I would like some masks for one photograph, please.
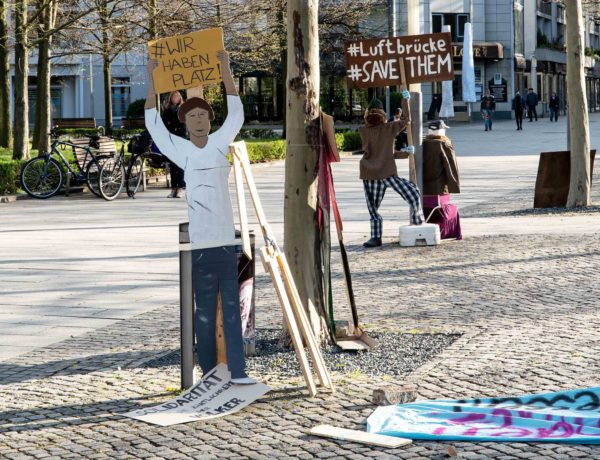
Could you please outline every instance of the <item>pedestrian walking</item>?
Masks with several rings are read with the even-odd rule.
[[[550,117],[550,121],[558,121],[559,102],[560,102],[558,97],[555,92],[552,92],[549,102]]]
[[[371,238],[362,245],[368,248],[382,246],[382,225],[383,219],[378,210],[384,197],[387,187],[392,187],[410,205],[410,224],[419,226],[424,220],[420,191],[414,183],[398,176],[394,155],[394,145],[396,136],[406,129],[407,120],[399,120],[388,123],[381,101],[374,99],[370,104],[364,116],[366,126],[359,128],[364,155],[360,162],[360,177],[363,181],[366,201],[371,223]],[[407,91],[403,91],[403,97],[408,100],[411,94]]]
[[[482,98],[481,105],[481,113],[484,123],[485,131],[491,131],[492,129],[493,114],[494,114],[496,104],[494,94],[493,96],[488,88]]]
[[[517,126],[517,130],[522,130],[523,115],[524,107],[524,102],[522,97],[519,91],[516,91],[515,96],[512,101],[512,109],[515,114],[515,118]]]
[[[178,120],[178,112],[179,108],[184,102],[182,95],[179,91],[173,91],[164,105],[161,117],[165,126],[170,133],[183,138],[187,137],[185,124]],[[182,198],[184,195],[185,184],[184,177],[184,171],[172,161],[168,159],[169,168],[171,179],[171,192],[166,198]],[[169,157],[169,152],[160,152]]]
[[[538,120],[536,108],[538,104],[539,100],[538,99],[538,95],[534,92],[533,88],[529,88],[525,101],[527,108],[528,112],[529,122],[533,122],[532,121],[535,116],[536,123]]]

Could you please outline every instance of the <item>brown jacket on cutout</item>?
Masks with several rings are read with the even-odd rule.
[[[451,193],[460,193],[460,189],[459,170],[454,149],[451,141],[447,136],[433,135],[428,135],[424,138],[423,145],[423,195],[441,195]]]
[[[396,136],[405,129],[406,124],[405,120],[401,120],[387,123],[383,123],[375,126],[367,126],[359,128],[364,154],[360,162],[360,180],[380,180],[397,175],[397,169],[394,156],[394,145]]]

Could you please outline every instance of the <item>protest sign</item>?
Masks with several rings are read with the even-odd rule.
[[[219,364],[190,389],[171,400],[159,405],[129,412],[122,415],[161,426],[165,426],[220,417],[234,413],[247,406],[270,391],[270,387],[260,383],[249,385],[236,385],[231,382],[231,376],[225,364]]]
[[[406,77],[406,84],[431,81],[453,80],[453,60],[451,38],[451,33],[435,33],[431,34],[349,41],[345,45],[345,54],[348,86],[352,88],[385,87],[400,84],[400,58],[403,58]]]
[[[585,444],[600,444],[600,387],[586,389],[522,396],[464,400],[419,401],[412,403],[378,408],[367,420],[367,432],[406,438],[445,441],[465,441],[550,442],[554,443],[561,442]]]
[[[148,42],[149,57],[158,61],[158,66],[153,73],[155,89],[157,94],[183,89],[220,83],[222,80],[220,66],[217,56],[218,51],[224,50],[223,33],[222,28],[211,28],[187,34],[169,37]]]

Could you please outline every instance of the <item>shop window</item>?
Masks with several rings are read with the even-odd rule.
[[[130,77],[111,77],[111,94],[113,110],[113,118],[121,118],[126,117],[127,109],[130,103]]]
[[[452,41],[455,42],[462,42],[464,37],[465,22],[469,22],[469,14],[465,13],[432,13],[432,32],[435,33],[442,32],[442,26],[449,25],[451,29]]]

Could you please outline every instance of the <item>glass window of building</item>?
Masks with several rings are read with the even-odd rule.
[[[130,103],[130,77],[111,77],[111,91],[113,110],[113,117],[118,118],[126,117],[127,109]]]
[[[437,33],[442,32],[442,26],[449,25],[451,29],[452,41],[455,42],[463,42],[465,23],[469,21],[469,14],[465,13],[432,13],[432,33]]]

